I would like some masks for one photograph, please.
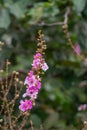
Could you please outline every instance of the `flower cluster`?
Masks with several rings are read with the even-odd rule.
[[[42,35],[41,31],[39,31],[38,45],[38,48],[35,55],[34,56],[32,67],[32,68],[29,73],[25,80],[24,85],[27,85],[26,91],[23,95],[23,98],[29,97],[29,99],[21,100],[20,103],[19,109],[24,112],[25,111],[30,110],[32,109],[34,104],[35,104],[35,100],[37,97],[39,91],[41,87],[41,76],[40,78],[41,74],[43,74],[48,68],[47,62],[46,64],[44,57],[42,56],[45,54],[44,51],[46,48],[45,42],[43,40],[43,33]]]
[[[78,55],[80,55],[81,51],[80,46],[77,42],[74,46],[74,52]]]
[[[82,104],[78,107],[78,111],[83,111],[87,110],[87,104]]]
[[[41,57],[43,56],[39,53],[37,53],[34,57],[33,64],[32,65],[35,70],[38,70],[43,69],[41,70],[46,71],[48,68],[47,64],[44,62],[44,58]]]

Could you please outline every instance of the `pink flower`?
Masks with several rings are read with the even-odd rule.
[[[30,97],[32,99],[36,99],[37,98],[38,90],[36,87],[32,86],[32,87],[27,89],[26,91],[26,95]]]
[[[34,57],[33,64],[32,65],[35,70],[40,70],[41,69],[45,71],[48,69],[48,65],[45,63],[43,63],[44,59],[43,59],[41,54],[39,53],[37,53]]]
[[[40,70],[41,64],[41,59],[37,59],[33,60],[33,65],[32,63],[33,68],[38,70],[39,68]]]
[[[40,53],[36,53],[36,55],[34,55],[33,65],[32,63],[32,65],[35,70],[37,70],[41,68],[42,56]]]
[[[37,81],[36,85],[37,89],[40,89],[41,87],[41,82],[39,81]]]
[[[27,88],[26,93],[29,94],[30,92],[30,94],[34,93],[38,93],[38,88],[34,86],[30,87],[29,89],[29,87]]]
[[[79,44],[75,44],[74,49],[75,53],[78,55],[80,55],[81,51],[80,46]]]
[[[87,109],[87,104],[83,104],[78,107],[78,111],[83,111]]]
[[[31,110],[33,105],[32,104],[31,100],[24,100],[26,101],[21,100],[20,103],[19,109],[24,112],[24,111]]]
[[[36,53],[36,55],[34,55],[34,59],[36,59],[41,57],[43,56],[39,53]]]
[[[34,86],[35,86],[36,82],[37,84],[37,80],[35,76],[35,75],[29,77],[28,75],[25,80],[24,85],[28,85],[29,87]]]
[[[37,97],[39,90],[41,87],[41,80],[40,76],[42,73],[42,72],[47,70],[48,68],[48,66],[45,62],[45,60],[43,56],[44,53],[42,52],[46,49],[45,46],[46,46],[43,40],[42,41],[42,37],[43,37],[41,32],[39,30],[39,37],[38,42],[39,40],[38,47],[38,48],[36,52],[37,52],[34,56],[33,62],[32,64],[32,68],[29,73],[29,74],[26,78],[24,84],[27,85],[28,88],[27,88],[25,93],[23,94],[23,98],[27,97],[31,100],[24,100],[26,101],[21,100],[20,103],[19,109],[23,111],[23,112],[29,110],[31,110],[33,106],[33,103]]]
[[[34,71],[32,70],[30,70],[29,75],[30,77],[34,75]]]
[[[48,68],[48,66],[45,62],[42,66],[42,70],[46,71]]]
[[[25,98],[27,96],[31,97],[32,99],[36,99],[37,97],[38,91],[41,87],[41,82],[37,80],[37,82],[36,86],[32,86],[27,88],[26,93],[23,94],[23,98]]]

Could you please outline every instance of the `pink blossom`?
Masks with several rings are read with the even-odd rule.
[[[36,55],[34,55],[33,65],[32,63],[32,65],[35,70],[37,70],[41,68],[42,56],[40,53],[36,53]]]
[[[30,87],[28,87],[26,92],[29,93],[38,93],[38,88],[34,86]]]
[[[24,100],[26,101],[21,100],[20,103],[19,109],[24,112],[25,111],[33,109],[32,108],[32,104],[31,100]]]
[[[41,82],[39,81],[38,80],[36,85],[37,89],[40,89],[41,87]]]
[[[29,87],[34,86],[35,86],[36,82],[37,84],[37,80],[35,76],[35,75],[29,77],[28,75],[25,80],[24,85],[28,85]]]
[[[80,45],[76,43],[74,47],[74,50],[77,55],[80,55],[81,52]]]
[[[32,87],[27,89],[26,91],[26,95],[33,99],[36,99],[37,98],[38,90],[36,87],[32,86]]]
[[[42,70],[46,71],[48,68],[48,66],[45,62],[42,66]]]
[[[35,70],[40,70],[41,69],[45,71],[48,69],[48,65],[44,62],[43,64],[44,59],[43,59],[41,54],[39,53],[37,53],[34,57],[33,64],[32,65]]]
[[[32,101],[36,101],[35,100],[37,97],[39,90],[41,87],[41,81],[40,74],[42,74],[42,71],[46,71],[48,68],[48,66],[46,62],[45,64],[45,59],[43,57],[43,53],[39,53],[42,52],[45,50],[44,45],[46,44],[42,44],[45,42],[42,42],[42,38],[41,39],[40,37],[42,37],[42,34],[40,35],[39,33],[39,39],[40,39],[38,45],[39,47],[36,52],[38,52],[34,55],[34,59],[32,64],[32,68],[29,73],[29,76],[26,77],[24,84],[27,85],[28,88],[27,88],[25,93],[23,94],[23,98],[27,97],[31,100],[24,100],[26,101],[21,100],[20,103],[19,109],[23,111],[23,112],[29,110],[31,110],[33,106]],[[40,50],[41,48],[41,52]]]
[[[29,75],[30,77],[34,75],[34,71],[32,70],[30,70]]]
[[[36,70],[40,69],[41,65],[41,59],[34,59],[33,62],[32,66],[34,67],[32,68],[38,69]]]
[[[43,56],[39,53],[36,53],[36,55],[34,55],[34,59],[36,59],[41,57]]]
[[[83,111],[87,109],[87,104],[82,104],[78,107],[78,111]]]
[[[26,93],[23,94],[23,98],[27,97],[28,96],[32,98],[32,99],[36,99],[37,97],[38,91],[41,87],[41,82],[37,80],[37,82],[36,86],[32,86],[27,88]]]

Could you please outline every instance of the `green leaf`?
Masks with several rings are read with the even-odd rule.
[[[5,0],[5,4],[7,8],[8,7],[10,11],[10,13],[11,13],[17,17],[18,18],[23,17],[27,9],[26,7],[29,3],[29,1],[27,0],[26,1],[24,0],[18,1],[14,3],[10,0],[11,1],[7,2]]]
[[[30,10],[28,14],[32,17],[30,21],[28,22],[33,24],[37,23],[42,16],[43,11],[43,7],[41,6],[36,6]],[[36,12],[37,12],[37,13],[36,14]]]
[[[39,128],[39,127],[41,123],[41,119],[39,118],[40,117],[34,114],[32,114],[30,118],[32,121],[34,125],[34,126]]]
[[[31,17],[31,21],[30,19],[29,23],[34,24],[38,22],[42,17],[48,19],[48,18],[53,19],[51,18],[55,19],[54,18],[59,12],[59,10],[57,6],[53,4],[46,2],[42,3],[39,3],[35,5],[34,6],[31,10],[30,9],[28,15],[32,16]],[[36,12],[37,12],[37,13],[36,14]]]
[[[53,17],[59,14],[59,10],[57,6],[56,5],[52,3],[53,4],[50,4],[46,2],[45,4],[44,2],[44,11],[43,16],[46,17],[50,17],[48,16]],[[49,6],[48,7],[48,5],[49,5]]]
[[[0,28],[4,28],[7,29],[10,24],[11,20],[10,22],[10,17],[7,10],[5,9],[0,9]]]
[[[4,6],[7,7],[12,6],[14,4],[12,0],[4,0]]]
[[[85,6],[86,2],[86,0],[73,0],[74,5],[76,10],[78,11],[76,12],[82,12]]]
[[[20,2],[20,0],[17,2],[16,3],[21,6],[21,8],[25,9],[27,5],[33,4],[31,3],[33,2],[28,0],[24,1],[26,0],[21,0]]]
[[[10,7],[10,12],[16,16],[18,18],[22,17],[24,13],[24,10],[16,3]]]

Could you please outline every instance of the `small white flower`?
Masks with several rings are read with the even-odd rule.
[[[25,92],[22,97],[25,98],[27,95]]]
[[[45,62],[42,66],[42,70],[46,71],[49,67],[48,66]]]

